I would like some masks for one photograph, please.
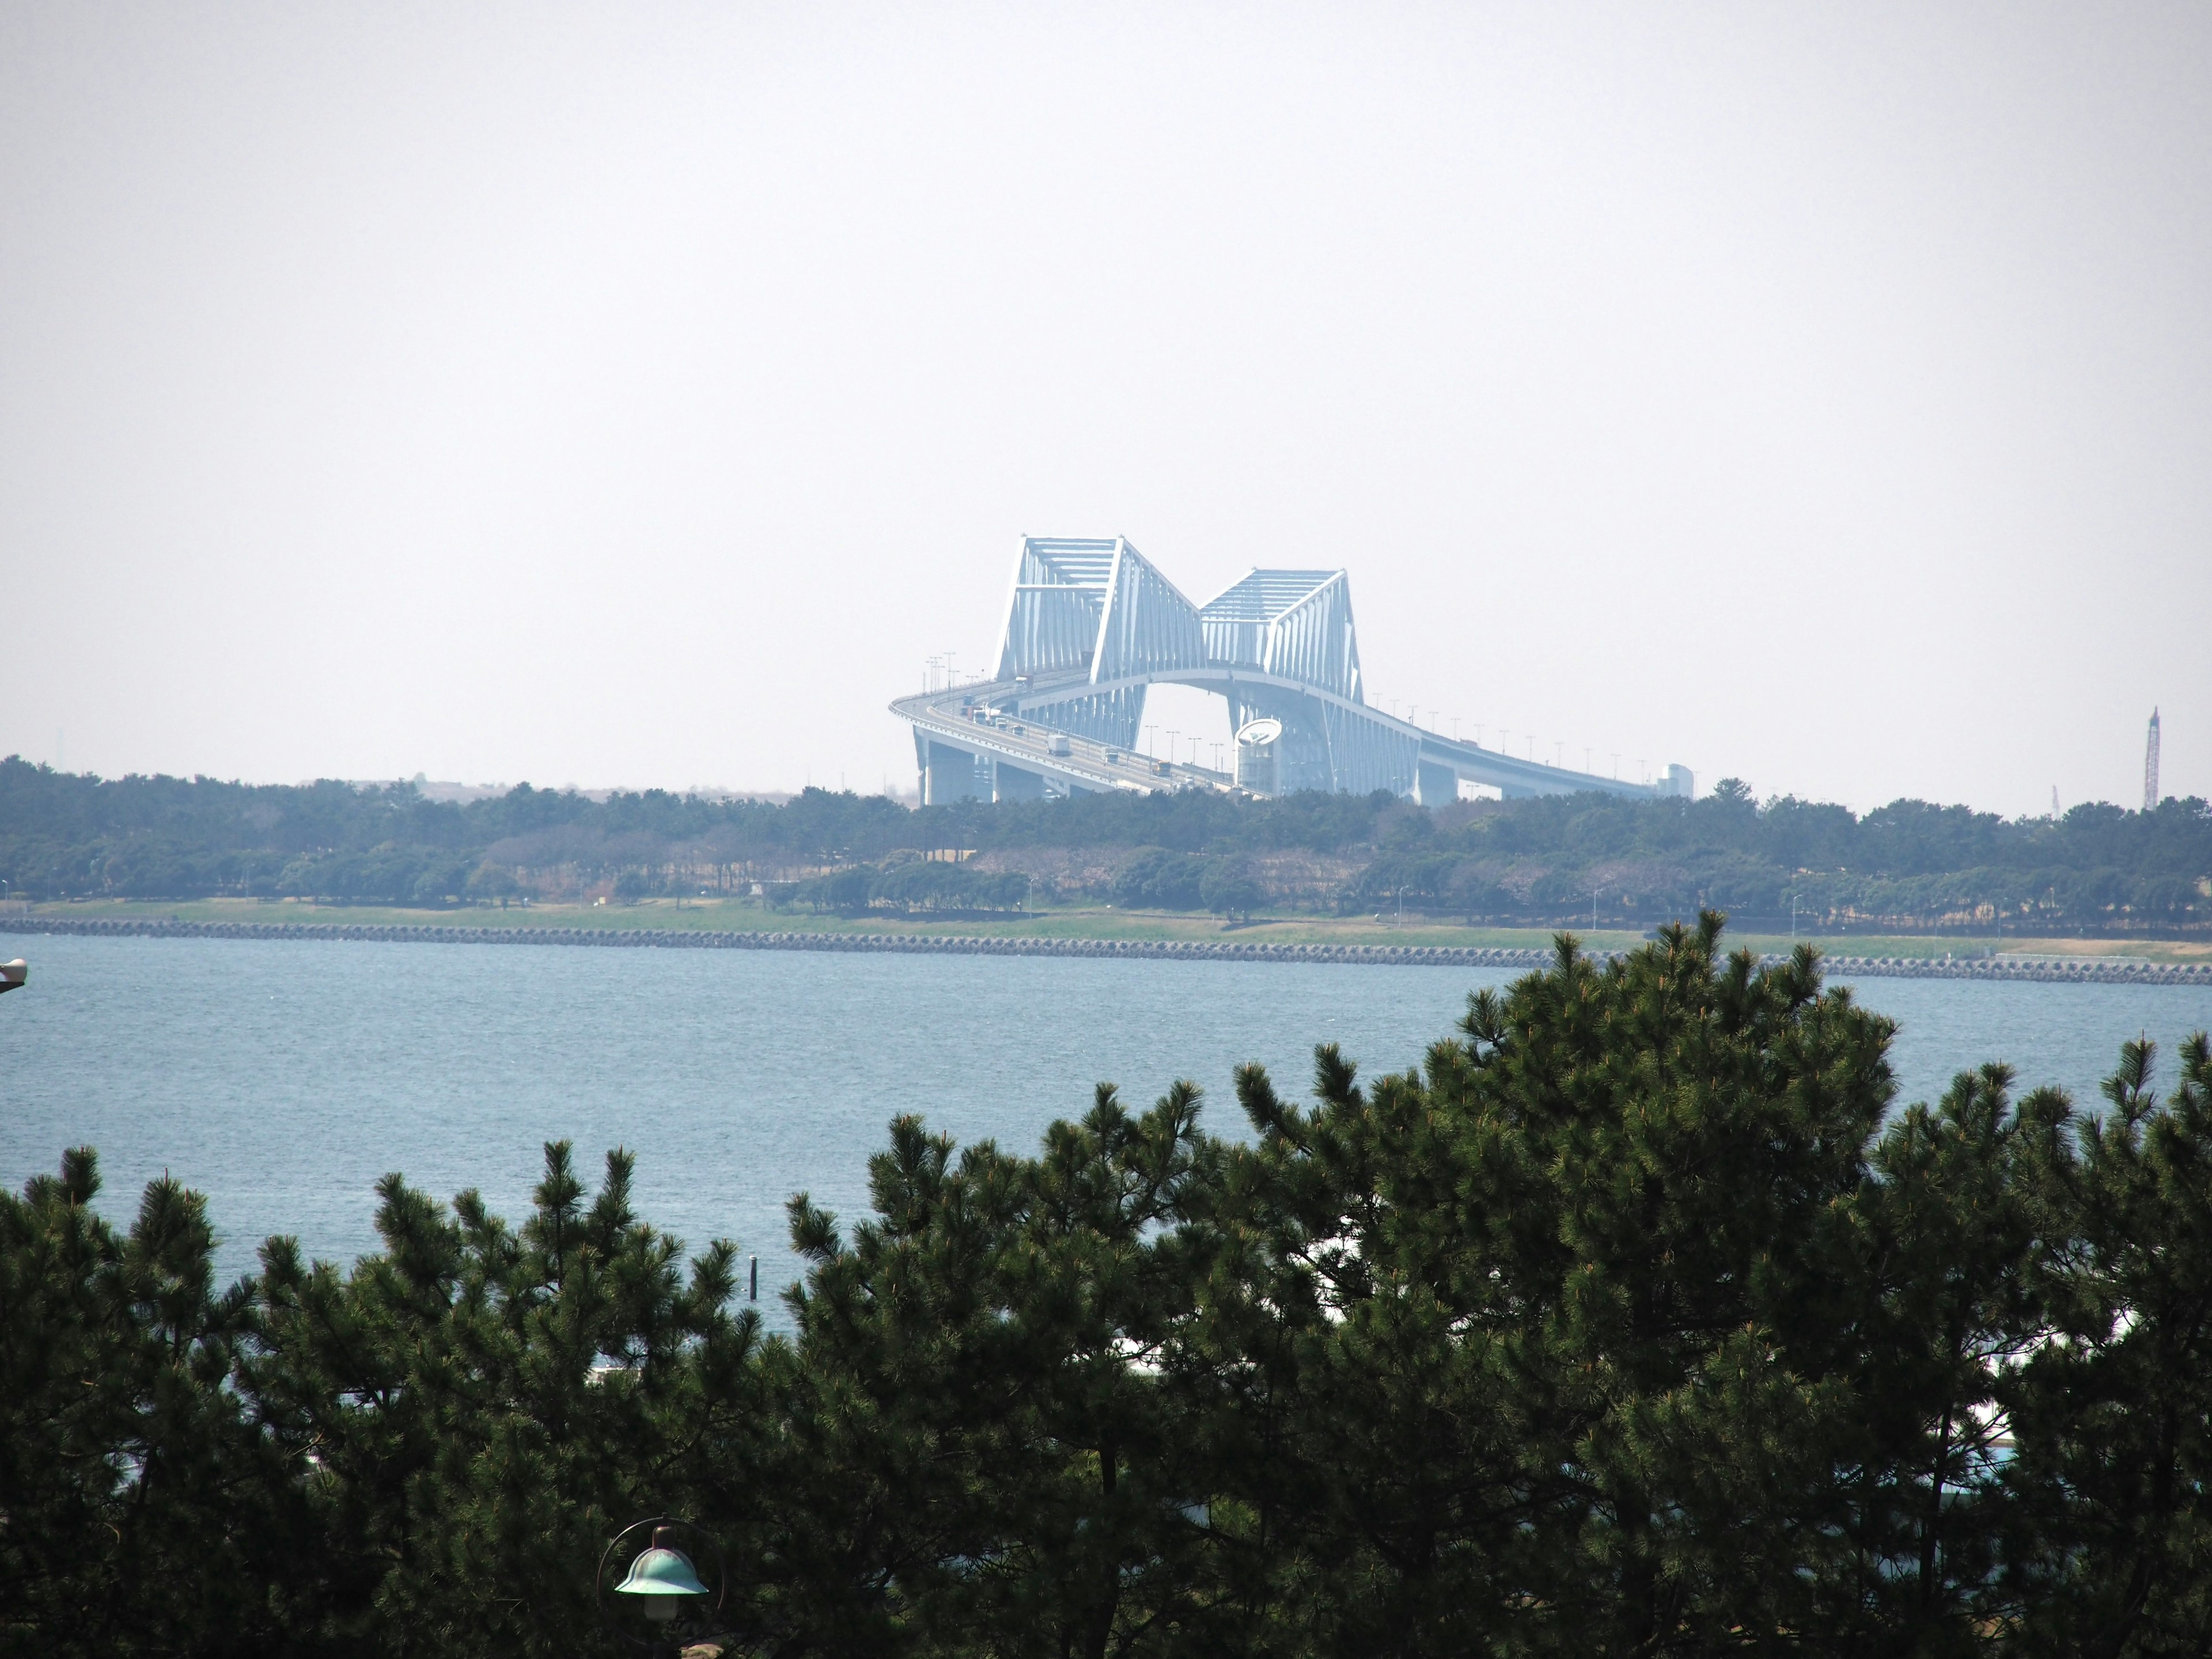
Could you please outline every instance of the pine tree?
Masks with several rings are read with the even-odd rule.
[[[20,1196],[0,1194],[0,1651],[51,1654],[246,1653],[266,1650],[283,1610],[269,1595],[288,1547],[281,1484],[225,1382],[251,1312],[246,1287],[215,1293],[212,1239],[203,1198],[166,1176],[147,1186],[130,1230],[120,1237],[91,1206],[100,1185],[94,1152],[80,1147],[64,1156],[58,1176],[33,1177]]]
[[[2056,1654],[2147,1656],[2201,1652],[2212,1644],[2212,1045],[2201,1032],[2184,1044],[2179,1083],[2162,1105],[2154,1097],[2153,1044],[2130,1042],[2105,1091],[2108,1111],[2078,1123],[2058,1112],[2039,1148],[2046,1220],[2035,1265],[2055,1334],[2020,1371],[2011,1392],[2026,1539],[2018,1557],[2027,1651]]]
[[[1252,1248],[1243,1294],[1218,1303],[1272,1380],[1247,1395],[1249,1500],[1266,1534],[1287,1543],[1268,1618],[1322,1651],[1656,1653],[1797,1639],[1815,1614],[1844,1499],[1831,1454],[1856,1403],[1833,1330],[1851,1206],[1868,1181],[1868,1146],[1891,1097],[1887,1024],[1821,986],[1809,951],[1776,969],[1719,957],[1717,916],[1602,967],[1563,937],[1553,969],[1473,999],[1461,1039],[1432,1048],[1423,1069],[1362,1089],[1333,1049],[1319,1052],[1314,1109],[1287,1106],[1256,1070],[1239,1087],[1261,1140],[1228,1174]]]
[[[1201,1477],[1189,1464],[1178,1420],[1188,1403],[1167,1365],[1175,1328],[1188,1317],[1200,1243],[1184,1211],[1217,1153],[1197,1131],[1198,1091],[1186,1084],[1133,1117],[1106,1085],[1081,1123],[1053,1125],[1040,1158],[1012,1158],[988,1142],[961,1152],[911,1117],[893,1123],[890,1148],[871,1163],[874,1215],[842,1236],[834,1218],[800,1198],[793,1204],[793,1238],[813,1265],[793,1302],[799,1328],[788,1369],[794,1464],[813,1472],[812,1514],[794,1520],[815,1600],[803,1622],[827,1651],[1082,1655],[1170,1652],[1197,1642],[1216,1610]]]
[[[733,1246],[718,1242],[684,1273],[680,1243],[637,1220],[629,1205],[630,1156],[611,1152],[602,1188],[588,1204],[565,1143],[551,1143],[530,1219],[512,1231],[467,1191],[447,1210],[392,1176],[380,1184],[382,1250],[343,1274],[327,1263],[304,1264],[289,1239],[264,1247],[258,1351],[241,1358],[239,1380],[276,1445],[297,1463],[313,1510],[320,1576],[295,1615],[301,1643],[334,1652],[420,1655],[612,1650],[592,1608],[594,1567],[609,1536],[639,1516],[690,1509],[744,1557],[758,1541],[744,1531],[761,1410],[747,1382],[757,1316],[732,1313]]]

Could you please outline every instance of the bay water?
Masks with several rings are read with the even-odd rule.
[[[850,1222],[867,1212],[866,1164],[894,1115],[918,1112],[937,1130],[1030,1152],[1049,1121],[1087,1110],[1096,1081],[1112,1080],[1137,1108],[1182,1078],[1206,1090],[1206,1125],[1218,1134],[1246,1132],[1231,1085],[1241,1061],[1264,1062],[1285,1095],[1305,1096],[1315,1043],[1337,1042],[1369,1077],[1417,1064],[1428,1043],[1450,1034],[1471,989],[1507,981],[1509,970],[1411,967],[15,935],[9,945],[32,962],[31,986],[0,1000],[0,1180],[14,1189],[82,1143],[100,1150],[106,1214],[127,1221],[143,1183],[166,1170],[209,1196],[225,1278],[252,1271],[263,1237],[290,1233],[309,1254],[344,1262],[375,1247],[374,1182],[392,1170],[440,1199],[474,1186],[499,1213],[520,1220],[548,1139],[568,1139],[594,1185],[607,1147],[633,1150],[639,1213],[696,1248],[720,1237],[759,1256],[764,1316],[785,1323],[773,1294],[800,1271],[787,1244],[784,1201],[802,1190]],[[2212,988],[1869,979],[1854,993],[1902,1025],[1893,1054],[1903,1101],[1935,1097],[1955,1071],[2000,1058],[2017,1068],[2021,1088],[2057,1083],[2091,1105],[2124,1039],[2158,1041],[2165,1083],[2179,1037],[2212,1026]]]

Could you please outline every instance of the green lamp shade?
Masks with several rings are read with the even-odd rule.
[[[673,1528],[661,1528],[655,1530],[653,1545],[633,1561],[624,1581],[616,1587],[617,1593],[653,1597],[704,1596],[711,1594],[697,1577],[690,1558],[672,1546]]]

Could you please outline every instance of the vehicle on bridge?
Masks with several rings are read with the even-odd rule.
[[[1674,765],[1656,785],[1629,783],[1523,759],[1431,732],[1367,706],[1346,570],[1255,568],[1204,605],[1194,605],[1124,539],[1024,538],[994,672],[988,680],[897,700],[892,710],[912,725],[925,803],[969,799],[1018,799],[1117,789],[1143,792],[1197,787],[1268,795],[1306,790],[1366,793],[1380,788],[1431,805],[1457,799],[1462,779],[1516,797],[1595,791],[1633,797],[1692,793],[1690,771]],[[1194,686],[1224,697],[1237,752],[1234,774],[1135,754],[1148,687],[1158,683]]]

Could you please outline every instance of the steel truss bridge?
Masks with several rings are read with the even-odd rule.
[[[1255,568],[1204,605],[1194,605],[1124,539],[1026,538],[1022,543],[994,670],[989,679],[897,700],[891,708],[913,727],[923,802],[1034,799],[1090,792],[1236,788],[1234,774],[1146,757],[1139,748],[1147,689],[1157,683],[1194,686],[1224,697],[1232,733],[1264,717],[1281,723],[1274,750],[1275,793],[1311,790],[1366,793],[1381,788],[1429,805],[1458,799],[1461,781],[1493,787],[1510,798],[1595,791],[1637,797],[1691,793],[1691,774],[1674,765],[1657,785],[1629,783],[1550,765],[1438,734],[1367,706],[1346,571]]]

